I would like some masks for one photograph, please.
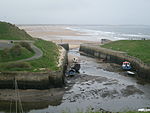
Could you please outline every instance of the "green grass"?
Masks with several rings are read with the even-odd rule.
[[[33,38],[23,30],[21,30],[16,26],[9,23],[4,22],[0,22],[0,40],[33,40]]]
[[[10,51],[9,50],[9,54],[5,55],[7,56],[2,58],[3,50],[0,50],[0,71],[32,71],[30,72],[36,71],[40,71],[40,68],[45,68],[48,70],[58,70],[59,68],[57,67],[58,61],[59,52],[58,48],[59,49],[57,45],[51,42],[46,41],[39,39],[34,39],[23,30],[21,30],[17,27],[16,26],[9,23],[4,22],[0,22],[0,40],[35,40],[34,45],[41,49],[43,51],[43,55],[41,58],[26,62],[18,63],[14,62],[21,59],[23,59],[28,58],[34,55],[33,54],[33,53],[25,48],[22,47],[21,49],[22,53],[20,56],[16,57],[15,57],[10,54],[12,52]],[[11,62],[11,63],[8,61],[13,61],[14,63]],[[7,68],[10,67],[12,68]],[[16,42],[15,44],[17,44]]]
[[[27,71],[31,72],[32,67],[31,66],[28,62],[7,62],[9,63],[4,63],[0,65],[0,71],[2,72],[15,71]]]
[[[150,64],[150,40],[123,40],[119,41],[115,41],[101,46],[102,47],[114,50],[126,52],[128,55],[133,56],[140,59],[141,60],[145,63],[148,64]]]
[[[11,54],[11,49],[8,49],[8,51],[6,55],[4,56],[3,57],[4,51],[5,50],[0,50],[0,63],[10,62],[11,61],[15,61],[28,58],[32,57],[34,54],[34,52],[32,52],[23,47],[21,47],[21,54],[19,56],[15,56]]]
[[[29,70],[29,68],[31,68],[30,64],[25,62],[20,62],[22,63],[18,62],[14,62],[16,61],[32,57],[35,53],[30,51],[27,49],[23,47],[19,46],[20,47],[19,49],[19,53],[21,54],[17,55],[16,55],[17,53],[16,52],[15,44],[13,47],[8,49],[9,48],[2,50],[0,50],[0,71],[18,71]],[[11,51],[15,50],[14,52]],[[18,47],[18,46],[16,43],[17,47]]]
[[[43,56],[41,58],[26,62],[23,62],[23,64],[16,63],[16,65],[14,61],[14,63],[4,62],[6,63],[0,63],[0,71],[28,71],[32,72],[36,71],[36,72],[40,71],[40,68],[46,68],[48,70],[58,70],[59,68],[57,67],[58,61],[59,52],[58,47],[57,45],[51,42],[46,41],[40,39],[36,40],[34,44],[43,51]],[[22,57],[28,57],[32,55],[28,55],[30,54],[26,52],[28,51],[24,49],[26,48],[23,49],[24,53],[20,58],[13,58],[13,61],[20,59],[24,58]],[[5,59],[5,61],[8,61],[8,59]],[[4,60],[0,61],[3,62],[3,61]],[[10,67],[12,68],[7,68]],[[10,58],[9,60],[11,60]],[[12,66],[13,65],[15,66]]]
[[[58,63],[58,59],[59,53],[58,46],[55,44],[54,43],[43,40],[38,39],[38,40],[35,41],[35,45],[43,51],[43,56],[41,58],[31,61],[30,62],[30,63],[33,67],[34,69],[43,68],[48,68],[50,70],[56,70],[58,69],[57,65]]]

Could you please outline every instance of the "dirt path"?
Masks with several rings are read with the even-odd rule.
[[[43,56],[43,54],[42,50],[38,48],[32,43],[30,43],[31,47],[35,53],[35,55],[29,58],[16,61],[17,62],[21,62],[28,61],[32,60],[37,59]]]

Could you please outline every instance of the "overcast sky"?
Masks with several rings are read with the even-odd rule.
[[[141,24],[150,25],[150,0],[0,0],[0,21],[5,21],[10,22],[16,24]]]

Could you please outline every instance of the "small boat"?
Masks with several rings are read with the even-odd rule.
[[[80,68],[80,64],[77,63],[72,65],[67,73],[68,76],[73,76],[77,74],[78,73],[79,73]]]
[[[131,66],[129,62],[125,61],[124,63],[123,61],[122,68],[124,70],[131,70]]]
[[[76,73],[77,72],[73,69],[70,69],[68,72],[69,77],[70,76],[74,76]]]
[[[67,72],[68,77],[69,76],[73,76],[77,74],[78,73],[79,73],[80,68],[80,64],[78,63],[78,59],[77,58],[73,58],[73,62],[71,66],[70,67],[70,68]]]
[[[71,67],[71,69],[74,69],[78,74],[80,69],[80,64],[78,63],[74,63]]]

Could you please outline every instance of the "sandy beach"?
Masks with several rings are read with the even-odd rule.
[[[78,45],[85,43],[100,43],[100,40],[99,42],[96,40],[97,41],[93,41],[86,39],[88,37],[86,36],[90,37],[87,34],[83,32],[74,31],[69,29],[70,26],[63,26],[59,25],[61,26],[53,25],[36,25],[38,26],[32,25],[19,25],[18,27],[21,29],[23,29],[29,34],[33,37],[40,38],[45,40],[52,41],[58,44],[61,43],[68,43],[70,47],[71,48],[75,48],[80,46]]]
[[[64,26],[58,25],[60,26],[50,25],[23,25],[19,26],[20,29],[24,29],[26,31],[31,35],[35,37],[42,36],[46,36],[44,35],[51,36],[81,36],[84,34],[81,32],[75,32],[69,29],[68,30],[68,26]]]

